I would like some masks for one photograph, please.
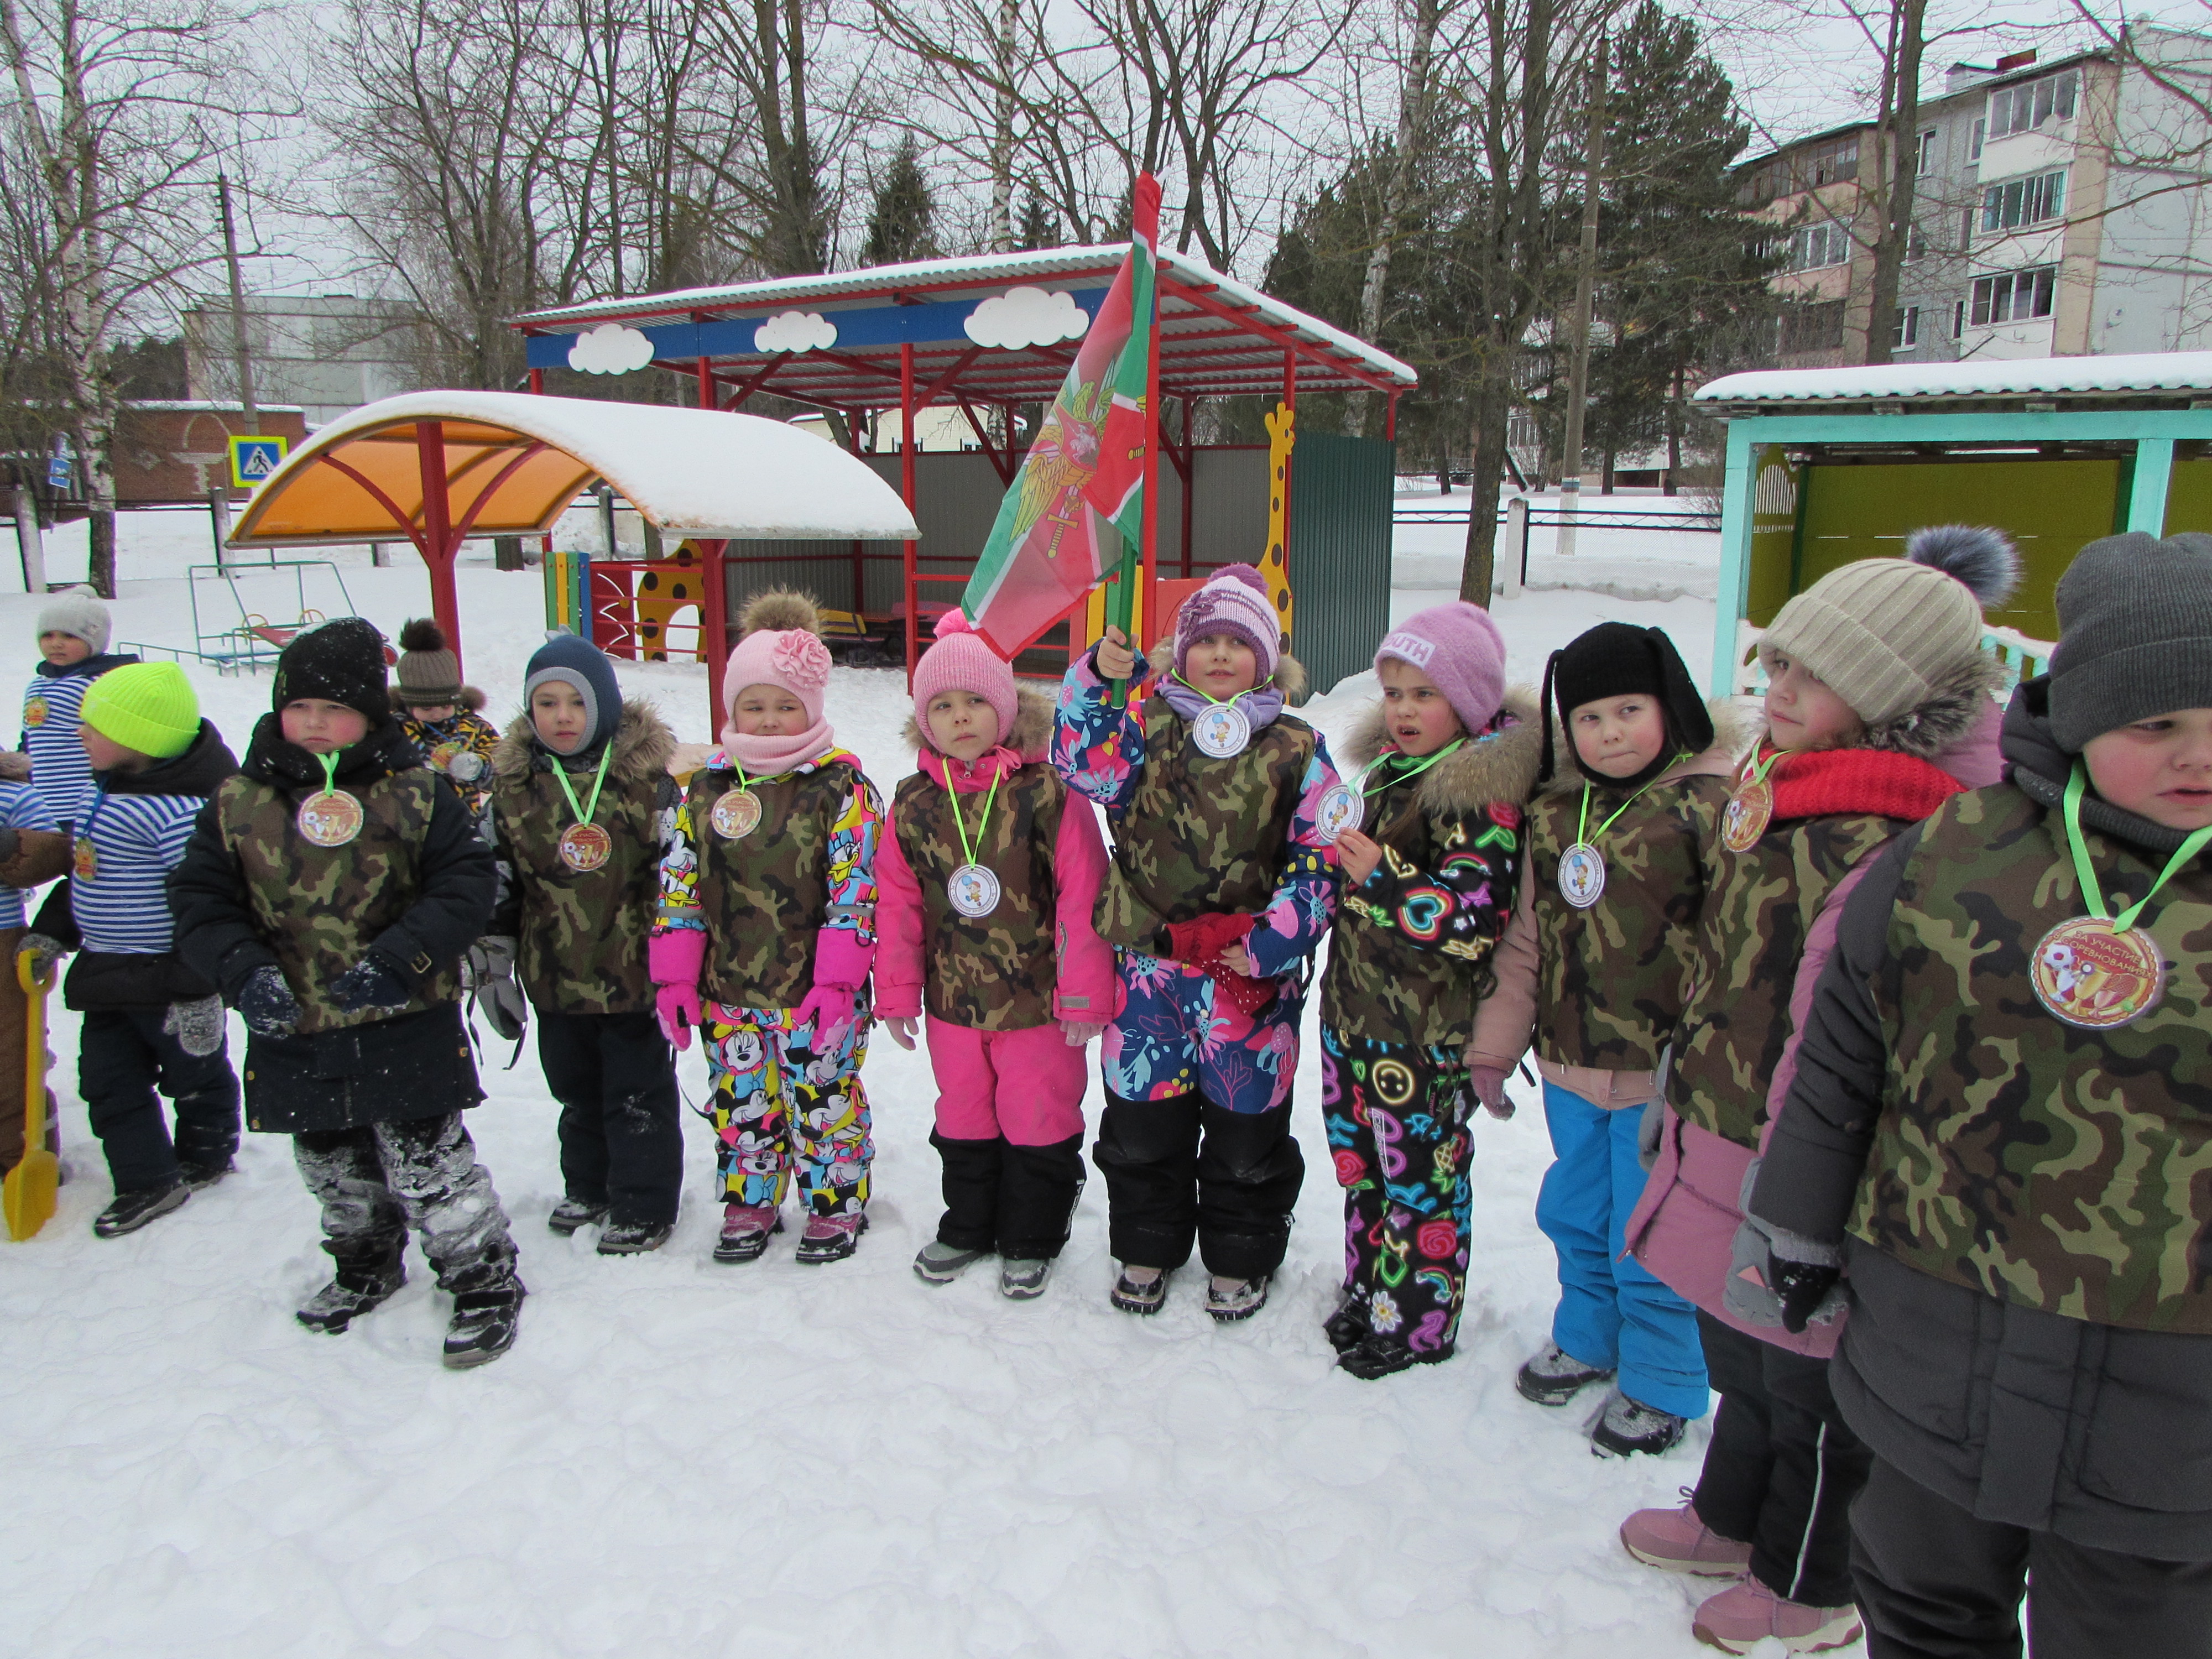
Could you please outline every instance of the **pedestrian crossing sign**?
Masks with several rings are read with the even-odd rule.
[[[289,447],[288,440],[282,436],[231,435],[228,441],[231,481],[234,488],[252,489],[266,481],[284,459]]]

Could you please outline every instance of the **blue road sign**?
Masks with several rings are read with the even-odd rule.
[[[275,471],[288,453],[288,440],[282,436],[252,436],[232,435],[228,441],[233,487],[251,489],[258,486]]]

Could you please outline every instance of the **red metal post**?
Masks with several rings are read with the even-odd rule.
[[[1194,575],[1193,519],[1197,465],[1194,434],[1194,399],[1187,394],[1182,400],[1183,415],[1182,429],[1183,449],[1182,486],[1181,506],[1181,576],[1187,580]]]
[[[1386,409],[1386,418],[1385,441],[1395,441],[1395,433],[1400,394],[1394,392],[1389,397]]]
[[[458,548],[452,525],[441,421],[424,420],[416,423],[422,496],[422,549],[428,573],[434,615],[459,663],[463,649],[453,567]]]
[[[702,649],[706,662],[710,708],[709,741],[719,742],[721,729],[726,719],[724,678],[729,649],[726,580],[726,540],[701,543]]]
[[[542,368],[532,368],[529,371],[529,389],[532,394],[544,395],[544,371]]]
[[[915,469],[915,346],[910,341],[901,344],[902,495],[910,514],[915,513],[916,497]],[[906,659],[909,691],[919,653],[919,606],[917,572],[917,543],[909,539],[903,543],[903,561]]]

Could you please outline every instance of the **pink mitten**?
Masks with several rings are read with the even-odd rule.
[[[705,961],[706,933],[697,928],[675,928],[653,936],[648,942],[648,971],[655,987],[655,1011],[664,1035],[679,1051],[688,1049],[690,1040],[688,1026],[702,1024],[702,1011],[698,985]]]
[[[663,984],[655,986],[655,1012],[664,1036],[679,1052],[688,1050],[691,1041],[690,1028],[703,1024],[701,1000],[696,987],[674,984]]]
[[[1500,1120],[1510,1119],[1516,1108],[1504,1094],[1508,1074],[1504,1068],[1478,1066],[1470,1068],[1468,1087],[1476,1098],[1491,1115]]]
[[[825,927],[817,932],[813,988],[793,1012],[794,1026],[816,1024],[814,1048],[817,1054],[838,1047],[854,1020],[869,1011],[868,981],[875,946],[860,943],[856,930]]]

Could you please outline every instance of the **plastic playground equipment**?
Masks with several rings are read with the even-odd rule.
[[[194,642],[190,647],[133,641],[120,642],[128,650],[181,660],[186,657],[214,666],[222,673],[250,672],[273,665],[284,647],[299,633],[332,617],[357,615],[339,567],[330,560],[276,560],[273,556],[266,560],[189,566],[185,571]],[[289,619],[275,620],[263,609],[257,609],[240,586],[242,579],[260,586],[271,576],[280,583],[289,575],[294,601]],[[316,572],[326,578],[338,608],[331,611],[310,604],[307,588]],[[268,599],[255,596],[264,607]]]

